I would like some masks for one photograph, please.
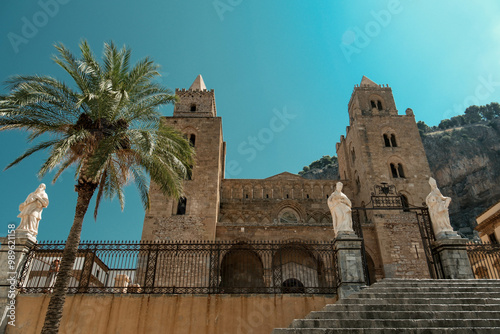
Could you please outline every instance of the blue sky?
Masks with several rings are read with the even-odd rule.
[[[30,1],[3,0],[0,9],[0,81],[14,74],[45,74],[70,81],[51,60],[54,42],[62,42],[77,53],[78,42],[83,38],[88,40],[96,54],[101,54],[103,42],[112,41],[132,47],[134,60],[149,56],[162,66],[162,83],[169,88],[188,88],[198,74],[202,74],[208,89],[215,89],[218,115],[222,117],[224,136],[227,143],[227,162],[232,161],[232,178],[263,178],[285,171],[296,173],[304,166],[324,155],[334,155],[336,143],[348,124],[347,106],[353,87],[365,75],[377,83],[391,85],[400,114],[410,106],[418,119],[435,126],[442,119],[461,113],[469,105],[500,101],[500,6],[495,0],[469,1],[392,0],[368,1],[298,1],[294,0],[258,1],[239,0],[141,1],[52,0]],[[107,240],[140,239],[144,212],[132,185],[127,191],[125,211],[121,212],[117,200],[103,203],[96,223],[90,211],[84,223],[82,239]],[[50,177],[44,178],[51,204],[44,210],[39,232],[39,240],[66,239],[72,222],[76,197],[73,174],[67,171],[55,185]],[[0,235],[7,234],[7,223],[17,222],[18,206],[40,183],[36,173],[45,155],[41,153],[26,160],[12,169],[0,172],[2,213]],[[0,132],[1,153],[0,166],[4,167],[27,148],[23,132]],[[278,113],[289,115],[280,131],[269,131],[271,121]],[[259,139],[257,154],[246,153],[252,137]],[[164,115],[171,115],[172,107],[163,109]]]

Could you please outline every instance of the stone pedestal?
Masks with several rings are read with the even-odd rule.
[[[22,235],[18,235],[17,231],[13,231],[8,237],[0,237],[0,285],[0,332],[4,332],[8,322],[15,320],[15,297],[17,294],[17,280],[19,273],[22,269],[26,260],[26,256],[30,249],[36,244],[36,240],[30,236]]]
[[[359,291],[366,286],[362,258],[362,239],[358,238],[354,233],[339,233],[335,241],[334,248],[335,246],[337,264],[339,276],[338,279],[338,295],[340,299],[345,298],[351,294]]]
[[[457,237],[439,239],[433,242],[432,246],[435,252],[439,254],[445,280],[446,279],[474,279],[474,277],[467,253],[466,245],[469,240]]]

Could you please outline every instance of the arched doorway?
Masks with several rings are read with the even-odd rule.
[[[305,293],[305,289],[303,284],[300,280],[293,278],[292,278],[285,280],[282,284],[282,292],[285,293]]]
[[[282,293],[315,293],[322,287],[326,287],[325,273],[324,266],[320,257],[313,254],[306,246],[299,243],[291,243],[282,247],[274,254],[272,262],[273,286],[281,289]]]
[[[241,244],[232,247],[225,255],[221,263],[221,279],[220,286],[225,292],[240,293],[256,292],[257,289],[264,287],[264,271],[262,262],[257,253],[253,251],[249,245]]]

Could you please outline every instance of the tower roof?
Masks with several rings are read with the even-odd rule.
[[[193,83],[190,87],[189,90],[201,90],[199,91],[205,90],[207,89],[201,74],[199,74],[196,78]]]
[[[365,76],[363,76],[361,81],[360,86],[378,87],[380,86],[374,82],[370,79]]]

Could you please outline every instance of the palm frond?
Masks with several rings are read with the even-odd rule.
[[[29,156],[38,151],[46,149],[58,143],[60,141],[58,140],[52,140],[50,141],[46,141],[38,144],[28,149],[20,156],[14,160],[14,161],[4,168],[4,170],[8,169],[17,164],[24,159]]]

